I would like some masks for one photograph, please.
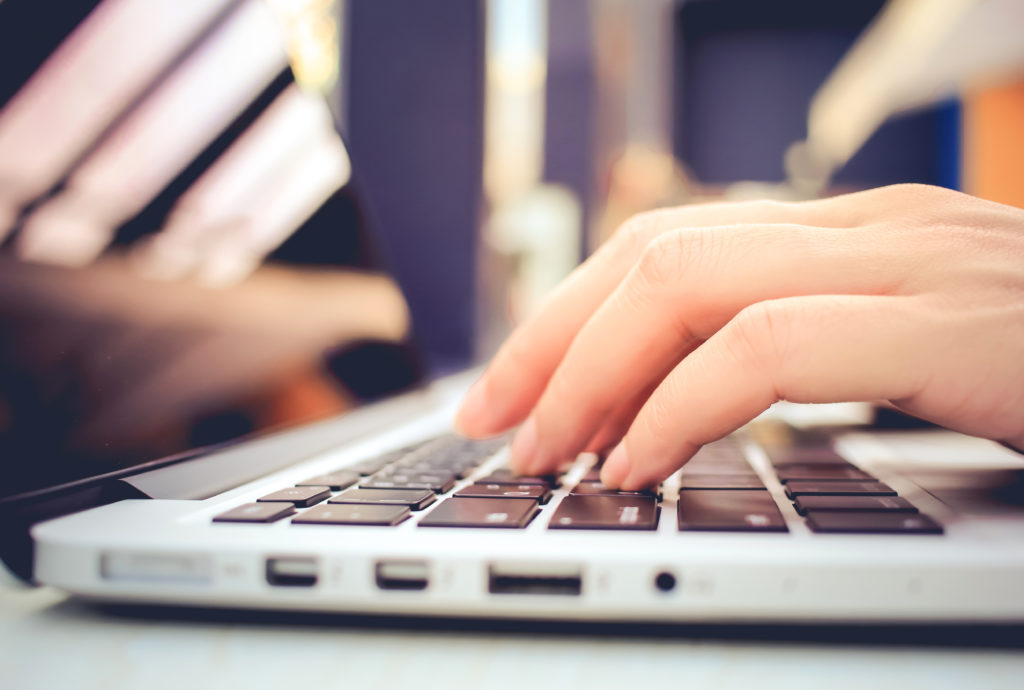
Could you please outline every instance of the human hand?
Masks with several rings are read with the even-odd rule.
[[[512,444],[510,465],[524,474],[544,474],[584,450],[602,450],[622,439],[605,463],[600,477],[608,487],[634,490],[656,483],[680,467],[704,444],[731,433],[779,400],[809,403],[886,400],[905,412],[960,431],[1024,447],[1024,211],[943,189],[918,185],[901,185],[808,202],[719,203],[660,210],[634,217],[554,291],[543,306],[515,331],[462,403],[455,425],[469,437],[486,437],[523,423]]]

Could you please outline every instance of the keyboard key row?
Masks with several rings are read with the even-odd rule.
[[[682,474],[680,485],[682,490],[693,489],[765,489],[764,482],[755,474]]]
[[[820,432],[805,432],[791,430],[789,435],[793,445],[769,447],[765,449],[780,481],[798,513],[803,516],[809,529],[816,533],[839,534],[943,534],[943,527],[930,517],[919,513],[918,509],[889,486],[844,459],[832,446],[831,439]]]
[[[393,489],[397,488],[416,489],[427,489],[439,493],[445,493],[453,488],[456,480],[453,474],[417,474],[391,473],[379,474],[367,480],[360,482],[360,488],[369,489]]]
[[[293,524],[370,525],[398,525],[416,512],[431,508],[419,521],[419,526],[523,529],[532,522],[559,486],[558,476],[520,477],[507,468],[498,469],[433,505],[500,448],[503,442],[472,442],[454,437],[444,437],[319,475],[217,516],[215,522],[265,523],[291,517]],[[883,483],[839,456],[832,448],[807,445],[768,448],[777,477],[811,531],[825,533],[869,533],[938,534],[943,528]],[[703,448],[681,471],[676,521],[679,531],[787,532],[787,525],[773,497],[735,442],[726,439]],[[655,530],[659,524],[661,490],[623,492],[609,489],[599,482],[599,463],[587,470],[552,512],[547,528],[557,530]]]

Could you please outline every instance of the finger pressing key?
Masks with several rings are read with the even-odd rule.
[[[579,332],[512,447],[509,463],[527,473],[545,472],[566,459],[575,457],[623,402],[658,384],[664,373],[749,305],[782,297],[817,294],[872,294],[886,289],[889,272],[848,272],[840,269],[878,249],[853,242],[851,236],[824,228],[789,225],[754,225],[741,227],[690,229],[665,233],[649,246],[634,269]],[[900,260],[893,260],[890,271],[899,272]],[[798,273],[792,270],[793,264],[806,267]]]
[[[933,365],[916,344],[928,341],[935,328],[909,307],[910,297],[814,296],[771,301],[747,309],[682,362],[657,389],[603,467],[601,479],[608,486],[630,490],[641,488],[662,480],[687,461],[705,443],[723,437],[754,418],[778,400],[821,403],[825,402],[907,398],[919,390]]]

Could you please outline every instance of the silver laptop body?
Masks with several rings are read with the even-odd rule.
[[[426,526],[427,518],[447,502],[471,500],[453,495],[489,476],[503,464],[504,447],[482,448],[483,461],[422,510],[411,511],[394,525],[301,524],[300,516],[333,504],[324,501],[267,522],[215,522],[216,517],[315,476],[336,472],[400,448],[451,449],[450,420],[467,376],[441,381],[425,390],[310,427],[243,444],[220,454],[244,465],[269,454],[289,454],[296,462],[264,477],[199,500],[125,500],[34,526],[36,579],[81,596],[103,600],[228,607],[406,615],[617,621],[707,622],[1020,621],[1024,616],[1024,509],[1000,497],[1024,463],[996,445],[941,431],[890,436],[861,431],[836,432],[834,449],[890,487],[920,512],[903,514],[912,526],[925,514],[941,527],[941,533],[815,533],[794,507],[764,447],[743,434],[734,442],[764,487],[779,510],[782,531],[764,531],[756,514],[748,517],[755,530],[681,529],[680,496],[697,490],[709,495],[717,489],[680,489],[679,473],[663,485],[653,528],[558,528],[560,506],[597,458],[585,455],[574,463],[524,527],[505,528],[500,515],[492,527]],[[808,411],[790,407],[773,415],[806,421]],[[330,501],[352,489],[330,490]],[[699,514],[681,516],[699,524]],[[136,481],[158,483],[156,475]]]

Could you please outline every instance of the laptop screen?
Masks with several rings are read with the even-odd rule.
[[[324,96],[304,90],[295,82],[281,18],[259,0],[115,0],[70,4],[74,10],[15,0],[0,7],[6,76],[0,86],[0,374],[0,498],[71,481],[345,411],[361,401],[412,383],[418,372],[409,348],[409,311],[395,282],[380,268],[357,190],[352,163]]]

